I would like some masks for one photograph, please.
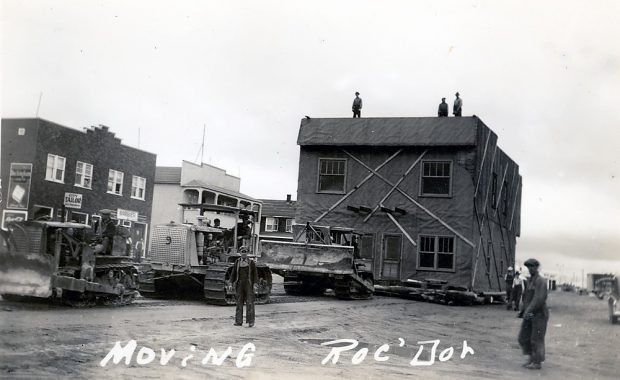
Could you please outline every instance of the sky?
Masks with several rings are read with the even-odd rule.
[[[364,102],[362,117],[405,117],[434,116],[442,96],[451,104],[458,90],[463,100],[463,116],[476,115],[498,134],[500,147],[519,164],[523,182],[522,226],[516,252],[519,260],[534,256],[542,260],[543,268],[581,282],[581,272],[620,271],[620,115],[615,94],[620,88],[620,1],[594,1],[394,1],[155,1],[23,1],[1,0],[1,117],[40,117],[75,129],[105,124],[126,144],[156,153],[158,166],[180,166],[182,160],[200,162],[203,128],[207,138],[202,160],[241,178],[241,191],[257,199],[285,199],[287,193],[296,196],[299,149],[295,142],[302,117],[350,117],[354,91],[359,91]]]

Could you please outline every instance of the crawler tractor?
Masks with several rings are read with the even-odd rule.
[[[151,249],[138,279],[140,292],[144,297],[159,298],[174,298],[197,297],[204,298],[207,303],[219,305],[232,305],[236,303],[236,295],[230,280],[234,262],[240,256],[238,252],[242,249],[249,249],[249,256],[253,258],[254,224],[245,231],[241,231],[239,225],[231,229],[211,227],[203,224],[186,224],[170,223],[155,226],[153,230]],[[258,277],[256,303],[263,304],[269,301],[272,284],[271,272],[266,265],[257,264]],[[227,206],[209,205],[191,205],[201,209],[201,214],[205,211],[231,214],[237,219],[247,220],[256,215],[251,211]],[[248,246],[242,246],[244,239],[248,242]]]
[[[353,230],[346,228],[307,225],[293,225],[293,232],[294,238],[292,242],[265,240],[260,241],[260,254],[258,262],[267,266],[274,272],[284,277],[284,289],[287,294],[302,295],[322,295],[326,289],[333,289],[336,297],[343,299],[370,299],[374,293],[374,282],[372,273],[357,257],[355,242],[357,236]]]
[[[137,294],[135,282],[138,273],[130,258],[123,256],[105,256],[94,253],[95,244],[89,240],[91,233],[90,226],[82,224],[53,221],[22,221],[8,223],[7,231],[1,231],[0,244],[0,294],[7,299],[45,298],[78,307],[91,306],[96,304],[113,305],[130,304]]]

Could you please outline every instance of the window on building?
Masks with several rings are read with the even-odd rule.
[[[346,159],[319,159],[319,178],[318,191],[328,193],[345,193],[346,163]]]
[[[145,195],[146,179],[142,177],[136,176],[132,176],[132,184],[131,197],[137,199],[143,200],[145,199]]]
[[[491,204],[492,208],[496,208],[497,204],[497,179],[498,181],[497,174],[495,173],[493,173],[492,177]]]
[[[277,232],[278,230],[278,219],[276,218],[268,217],[266,218],[265,227],[265,231],[268,232]]]
[[[450,195],[451,181],[451,161],[428,161],[423,163],[421,186],[421,195]]]
[[[455,267],[455,262],[454,237],[444,236],[438,236],[420,235],[418,268],[421,269],[453,271]]]
[[[374,236],[371,234],[365,234],[367,235],[363,235],[359,241],[361,241],[361,246],[357,248],[359,248],[360,255],[362,259],[371,259],[373,258],[373,254]]]
[[[502,195],[502,214],[506,216],[508,213],[508,182],[504,180]]]
[[[399,279],[399,267],[401,254],[402,244],[402,237],[399,235],[384,235],[384,241],[383,245],[384,255],[382,271],[382,276],[385,278],[392,278]]]
[[[84,187],[82,188],[92,189],[92,185],[93,165],[81,161],[77,161],[76,167],[75,186]]]
[[[118,171],[111,169],[109,171],[108,184],[108,188],[106,192],[118,195],[122,195],[123,178],[124,176],[123,172]]]
[[[286,232],[291,233],[293,232],[292,227],[292,226],[295,222],[294,219],[286,219]]]
[[[71,222],[75,222],[84,224],[88,224],[88,214],[71,210],[70,213],[69,217]]]
[[[64,183],[65,164],[66,158],[56,155],[48,154],[47,160],[46,175],[45,179],[51,181],[55,182]]]

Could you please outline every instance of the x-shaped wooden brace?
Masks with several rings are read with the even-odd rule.
[[[382,180],[387,184],[393,188],[400,193],[417,207],[441,224],[457,236],[467,244],[473,248],[475,245],[459,232],[437,216],[414,199],[401,189],[376,171],[371,168],[359,159],[348,152],[347,150],[343,149],[342,151],[365,168]],[[411,237],[406,234],[406,235],[415,246],[417,244],[412,241]],[[400,228],[402,232],[405,229]],[[392,219],[393,222],[396,219]]]

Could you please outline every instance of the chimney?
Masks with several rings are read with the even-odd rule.
[[[291,194],[287,194],[287,198],[286,199],[287,203],[291,203]]]

